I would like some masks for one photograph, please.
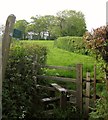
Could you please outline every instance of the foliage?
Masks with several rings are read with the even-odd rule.
[[[90,34],[90,32],[86,32],[84,35],[84,40],[86,44],[87,48],[88,48],[95,52],[97,60],[101,61],[104,66],[101,67],[105,70],[103,71],[106,72],[106,87],[108,92],[108,26],[107,24],[107,26],[103,26],[93,30]],[[101,99],[97,100],[95,112],[94,110],[90,115],[91,115],[91,119],[94,119],[92,118],[101,120],[103,119],[106,120],[108,119],[108,102],[107,104],[108,98],[108,93],[107,91],[106,94],[103,95]]]
[[[7,120],[18,119],[24,119],[25,117],[29,119],[34,115],[36,115],[36,107],[38,111],[38,98],[36,95],[36,89],[35,82],[36,72],[41,72],[41,70],[37,71],[38,70],[33,71],[33,70],[36,66],[35,65],[33,69],[33,65],[35,64],[36,60],[36,58],[38,62],[42,64],[45,64],[46,58],[46,48],[32,43],[20,42],[15,43],[17,42],[11,44],[11,47],[9,55],[8,65],[7,67],[5,80],[3,82],[3,98],[2,96],[3,102],[2,101],[3,109],[3,119]],[[37,57],[38,54],[38,59],[35,57]]]
[[[47,61],[46,61],[48,65],[64,66],[71,66],[69,67],[77,66],[75,65],[80,63],[83,64],[83,75],[86,76],[86,73],[88,69],[91,73],[91,75],[92,77],[94,73],[93,72],[93,67],[95,63],[96,65],[96,61],[95,58],[94,58],[90,56],[78,54],[71,52],[61,49],[57,48],[55,44],[55,41],[43,41],[45,40],[41,41],[40,40],[38,41],[32,41],[32,42],[43,46],[47,46],[48,50],[47,57]],[[76,74],[72,74],[72,72],[70,72],[64,71],[64,73],[62,72],[64,76],[68,77],[69,76],[76,76]],[[97,76],[101,76],[102,71],[100,74],[98,67],[97,70]],[[59,72],[57,71],[52,71],[52,73],[55,73],[53,75]],[[30,42],[29,40],[28,42]]]
[[[82,54],[87,55],[88,55],[88,51],[89,50],[85,49],[84,41],[83,43],[82,37],[72,37],[69,36],[65,37],[60,37],[55,41],[55,45],[59,48],[69,51]]]
[[[73,120],[71,119],[78,120],[78,119],[82,120],[82,115],[81,117],[80,112],[79,114],[75,106],[69,105],[67,105],[66,109],[62,110],[59,108],[60,109],[56,109],[58,108],[54,109],[54,113],[52,117],[53,119],[60,120],[60,119],[65,120]]]
[[[96,108],[94,109],[93,110],[90,114],[90,120],[107,120],[108,118],[108,92],[104,91],[105,92],[102,92],[101,98],[96,101]]]
[[[15,28],[21,30],[23,32],[24,38],[22,39],[26,39],[27,36],[28,38],[29,39],[30,33],[32,37],[30,39],[39,39],[37,40],[44,39],[49,39],[47,40],[53,39],[51,40],[58,38],[58,37],[67,36],[82,36],[86,30],[86,25],[84,15],[82,12],[78,11],[78,12],[74,10],[65,10],[63,11],[59,11],[55,16],[53,15],[48,15],[42,16],[38,15],[34,16],[31,17],[31,22],[28,23],[26,20],[18,20],[15,24]]]
[[[86,44],[89,49],[93,50],[96,54],[96,56],[97,60],[102,59],[104,61],[104,65],[103,67],[104,71],[106,74],[106,81],[107,91],[108,89],[108,24],[107,26],[103,26],[93,30],[90,34],[90,32],[86,32],[84,35],[84,37],[83,37]]]
[[[74,10],[65,10],[63,11],[59,11],[57,14],[58,21],[59,25],[59,28],[61,32],[61,35],[59,36],[82,36],[86,30],[86,25],[84,16],[82,12],[78,11],[78,12]]]
[[[94,29],[92,33],[86,32],[84,36],[84,39],[86,43],[87,47],[92,49],[95,50],[97,57],[101,57],[107,64],[108,62],[108,26],[102,26],[102,27],[95,29]]]

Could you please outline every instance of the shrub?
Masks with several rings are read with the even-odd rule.
[[[18,119],[22,119],[26,118],[29,119],[33,116],[35,115],[36,117],[36,108],[38,111],[38,98],[36,95],[36,89],[35,82],[33,78],[35,78],[36,72],[43,72],[41,71],[33,71],[33,65],[36,59],[36,58],[38,54],[38,58],[37,61],[42,64],[45,64],[47,51],[46,53],[46,48],[35,44],[23,42],[14,42],[16,43],[12,43],[10,50],[8,63],[6,71],[5,79],[3,82],[3,98],[2,96],[3,102],[3,119],[7,120]]]
[[[86,32],[83,37],[84,41],[85,42],[87,47],[93,51],[94,51],[94,52],[96,55],[97,60],[101,60],[99,59],[103,60],[104,64],[103,62],[103,69],[105,73],[106,77],[106,82],[107,92],[108,90],[108,25],[106,26],[102,26],[96,29],[95,29],[90,33],[91,32]]]
[[[59,48],[69,51],[82,54],[88,54],[88,52],[85,48],[82,38],[83,37],[72,37],[68,36],[66,37],[60,37],[55,41],[55,45]]]
[[[102,92],[102,94],[101,98],[97,100],[96,105],[96,109],[95,107],[94,112],[93,110],[90,114],[90,120],[108,120],[108,92],[104,91],[106,92]]]

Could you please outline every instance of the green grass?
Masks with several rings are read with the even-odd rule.
[[[54,41],[46,41],[37,40],[33,41],[25,41],[28,42],[34,42],[35,45],[35,43],[37,44],[41,44],[39,45],[46,46],[48,48],[47,63],[49,65],[65,66],[76,66],[76,64],[83,64],[83,73],[84,77],[86,75],[86,71],[90,71],[91,72],[91,76],[93,76],[93,75],[94,64],[96,64],[95,58],[88,56],[74,53],[63,50],[58,48],[54,46]],[[98,74],[99,77],[99,70],[97,74]],[[54,71],[55,75],[57,72],[55,73]]]
[[[90,71],[91,77],[93,77],[94,73],[94,64],[96,64],[95,58],[88,56],[74,53],[64,50],[60,49],[56,47],[55,48],[54,41],[47,41],[37,40],[33,41],[33,40],[31,41],[20,41],[23,42],[33,42],[34,44],[38,44],[44,46],[46,46],[48,50],[47,59],[46,64],[50,65],[63,66],[76,66],[76,64],[83,64],[83,77],[86,77],[86,72],[89,71]],[[57,70],[53,69],[53,70],[46,69],[45,72],[45,74],[49,75],[62,76],[76,78],[76,74],[74,70],[74,72],[70,71],[65,71]],[[97,78],[100,78],[101,74],[100,73],[99,68],[98,68],[97,69]],[[65,85],[67,84],[68,87],[66,88],[72,88],[73,90],[74,85],[66,83],[66,84],[64,83]],[[54,82],[56,81],[51,81]],[[97,68],[98,66],[97,64]]]

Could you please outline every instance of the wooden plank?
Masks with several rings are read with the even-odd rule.
[[[82,97],[82,64],[77,64],[76,68],[77,76],[76,84],[77,86],[77,90],[75,91],[77,91],[76,95],[76,99],[77,107],[80,113],[82,113],[82,102],[83,104]]]
[[[86,96],[89,96],[85,98],[85,112],[86,118],[88,118],[89,110],[89,106],[90,98],[89,100],[90,96],[90,82],[86,82]],[[87,71],[86,76],[87,81],[90,81],[90,73],[88,72]]]
[[[60,97],[52,97],[54,98],[51,97],[49,98],[43,98],[41,101],[45,103],[49,103],[54,102],[60,100]]]
[[[61,109],[65,109],[67,104],[67,92],[63,90],[62,92],[61,90],[60,101],[60,107]]]
[[[66,92],[68,91],[64,88],[55,83],[51,83],[51,87],[52,86],[57,90],[60,92],[63,92],[61,91]]]
[[[7,64],[8,56],[10,47],[11,39],[12,32],[13,28],[13,26],[15,22],[16,17],[13,15],[9,15],[6,22],[5,30],[4,35],[2,41],[2,62],[3,60],[2,67],[2,77],[4,80],[5,71]]]
[[[40,88],[47,89],[53,91],[54,91],[56,90],[52,87],[45,86],[37,84],[36,87],[36,88]]]
[[[50,80],[54,80],[58,81],[69,82],[76,83],[76,79],[68,78],[62,77],[50,76],[41,75],[37,75],[37,78],[41,79]]]
[[[37,65],[43,68],[55,69],[66,70],[71,70],[69,71],[74,70],[75,70],[75,67],[70,67],[62,66],[58,66],[46,65]]]

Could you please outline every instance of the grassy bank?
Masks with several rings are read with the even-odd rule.
[[[27,42],[34,42],[34,44],[37,43],[35,44],[39,44],[43,46],[47,46],[48,51],[47,58],[47,64],[50,65],[55,65],[60,66],[58,65],[63,66],[77,66],[75,65],[80,63],[83,64],[83,73],[85,77],[85,75],[87,70],[90,71],[92,76],[93,76],[93,70],[94,64],[96,64],[95,58],[89,57],[91,56],[82,55],[74,53],[64,50],[57,48],[54,46],[54,41],[43,41],[37,40],[39,41],[24,41]],[[97,74],[98,74],[99,77],[99,70]]]

